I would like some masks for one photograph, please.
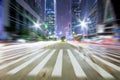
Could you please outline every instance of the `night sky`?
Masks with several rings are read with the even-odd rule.
[[[57,9],[56,14],[56,31],[58,36],[60,37],[65,35],[67,31],[67,30],[64,28],[69,26],[67,25],[71,23],[71,0],[57,0],[56,3],[57,7],[56,5],[56,11]],[[58,34],[60,33],[61,30],[62,32],[62,34]]]
[[[0,12],[0,32],[1,32],[3,28],[2,27],[2,12]],[[1,11],[3,7],[2,2],[1,0],[0,1],[0,9]]]

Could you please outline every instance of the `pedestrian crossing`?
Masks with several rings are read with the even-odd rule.
[[[99,49],[95,49],[91,51],[94,51],[95,54],[99,55],[100,57],[105,58],[112,61],[120,64],[120,55],[118,51],[113,51],[113,50],[106,50],[107,49],[104,50],[100,48]],[[90,49],[91,50],[91,49]],[[99,53],[99,54],[98,54]],[[102,54],[102,55],[101,55]]]
[[[21,51],[23,52],[18,52],[14,54],[15,53],[11,53],[11,55],[1,56],[1,58],[0,63],[13,59],[23,56],[29,53],[30,52],[32,51]],[[26,54],[21,54],[24,53]]]
[[[4,64],[0,66],[0,70],[1,70],[14,64],[25,59],[25,58],[29,58],[29,57],[34,55],[38,53],[38,51],[35,52],[29,55],[25,56],[21,58],[8,63]]]
[[[102,59],[97,56],[93,55],[94,58],[96,59],[109,66],[112,68],[113,68],[118,71],[120,71],[120,67],[109,62]]]
[[[52,77],[61,77],[62,75],[62,60],[63,54],[63,50],[60,50],[55,64],[54,69],[52,73]]]
[[[93,62],[88,58],[85,57],[85,61],[96,71],[99,73],[97,74],[99,74],[106,79],[114,79],[114,77],[109,73],[101,67]],[[81,56],[83,56],[83,54],[80,54],[76,49],[75,51]]]
[[[28,61],[19,66],[12,70],[7,73],[9,74],[14,74],[21,70],[22,69],[27,66],[31,63],[33,62],[40,57],[45,54],[48,50],[44,51],[46,52],[41,53],[41,54],[34,57]]]
[[[71,51],[70,50],[66,50],[68,51],[68,54],[70,58],[74,71],[77,77],[85,77],[86,79],[86,74],[84,72],[76,59],[73,55]]]
[[[49,54],[48,54],[46,58],[35,67],[28,75],[37,75],[41,69],[42,69],[52,56],[54,54],[55,50],[54,50]]]
[[[89,57],[88,57],[91,51],[87,50],[86,49],[86,53],[80,52],[76,49],[45,49],[40,50],[36,49],[37,50],[32,50],[25,53],[26,55],[23,56],[15,60],[8,62],[10,63],[1,64],[0,67],[0,73],[3,72],[5,72],[2,74],[9,75],[13,76],[21,71],[30,67],[30,65],[36,62],[37,65],[31,68],[26,75],[27,76],[33,76],[35,77],[40,74],[40,73],[44,67],[48,65],[49,61],[54,58],[53,55],[57,54],[55,62],[51,71],[51,77],[56,77],[60,78],[63,77],[63,73],[66,71],[63,71],[63,62],[67,62],[62,58],[66,55],[68,58],[66,59],[70,60],[70,63],[69,63],[72,67],[72,69],[70,69],[74,71],[73,75],[74,73],[75,77],[80,78],[78,79],[85,78],[85,79],[89,78],[87,72],[84,69],[87,69],[88,68],[87,66],[83,68],[79,62],[82,60],[82,62],[86,63],[91,67],[88,67],[92,69],[98,73],[98,76],[100,76],[106,80],[115,80],[119,79],[120,79],[118,76],[117,79],[115,75],[111,74],[112,72],[107,70],[102,66],[98,63],[96,63]],[[101,63],[106,65],[110,68],[116,71],[114,72],[118,74],[120,73],[120,67],[115,64],[109,62],[94,54],[92,54],[92,58],[95,58],[93,59],[101,62]],[[104,56],[106,57],[114,61],[120,62],[119,61],[119,60],[112,58],[108,56]],[[17,55],[13,56],[15,57],[11,57],[12,58],[17,57],[22,55],[24,54],[21,54]],[[3,62],[10,59],[11,58],[9,56],[7,60],[7,58],[4,60],[3,58]],[[42,59],[42,60],[38,62],[36,61],[40,59]],[[13,67],[11,68],[9,70],[9,67]],[[13,66],[16,65],[17,63],[17,66]],[[78,59],[81,58],[81,60]],[[94,77],[94,75],[91,76]],[[77,56],[74,55],[76,54]],[[87,54],[88,56],[86,56]],[[44,55],[44,59],[43,57]],[[118,57],[120,57],[119,55]],[[67,65],[66,66],[67,68]],[[92,75],[92,72],[91,73]]]

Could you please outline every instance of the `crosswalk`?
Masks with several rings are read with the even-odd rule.
[[[54,68],[53,72],[52,73],[52,77],[58,77],[62,76],[62,60],[63,54],[63,50],[60,50],[60,51],[57,58]]]
[[[49,54],[48,54],[46,58],[35,67],[29,74],[30,75],[37,75],[41,69],[42,69],[52,56],[54,54],[55,50],[54,50]]]
[[[86,77],[86,75],[77,61],[76,58],[75,58],[70,50],[66,50],[68,51],[68,54],[70,58],[71,62],[73,66],[74,71],[77,77]]]
[[[96,71],[103,77],[106,78],[111,78],[109,79],[114,78],[112,75],[102,68],[98,65],[92,62],[89,58],[85,58],[86,62]],[[78,53],[79,53],[77,50],[75,51]],[[80,55],[84,56],[81,54],[80,54]]]
[[[39,55],[36,56],[28,61],[17,67],[9,72],[7,73],[10,74],[14,74],[21,70],[22,69],[27,66],[31,63],[35,61],[36,59],[40,57],[45,53],[48,51],[48,50],[44,52]]]
[[[62,58],[66,55],[68,58],[65,59],[69,61],[71,62],[69,63],[67,63],[66,66],[67,68],[68,64],[72,66],[71,70],[72,70],[75,72],[71,74],[73,74],[78,78],[85,78],[85,79],[89,78],[87,72],[83,69],[89,69],[87,70],[88,72],[90,68],[91,70],[92,68],[94,73],[94,71],[98,73],[98,76],[100,76],[104,79],[107,80],[111,79],[110,80],[120,79],[120,77],[116,77],[116,75],[112,74],[112,70],[114,70],[115,73],[118,74],[120,73],[120,67],[118,66],[117,65],[105,60],[102,58],[94,54],[92,54],[92,58],[94,58],[94,60],[101,62],[99,63],[95,63],[90,57],[86,56],[87,54],[92,52],[93,51],[86,50],[85,56],[83,52],[80,52],[76,49],[43,49],[37,49],[29,51],[24,51],[27,53],[16,55],[13,57],[9,57],[9,55],[7,55],[4,57],[6,58],[1,61],[0,62],[5,64],[0,64],[0,74],[1,72],[5,75],[9,75],[13,76],[18,73],[19,73],[25,69],[29,70],[28,72],[27,70],[26,76],[34,76],[34,77],[40,74],[41,74],[42,70],[45,66],[52,66],[52,69],[50,75],[52,77],[57,77],[59,78],[65,76],[62,74],[66,71],[63,71],[63,62],[67,62]],[[4,63],[7,60],[17,57],[19,57],[20,55],[20,58],[13,60],[8,63]],[[104,56],[114,61],[119,62],[120,62],[120,60],[118,60],[109,56]],[[78,62],[80,62],[81,61],[89,65],[90,67],[87,66],[83,68],[82,64]],[[54,65],[49,65],[48,64],[50,60],[51,60],[54,59]],[[30,66],[34,63],[36,63],[36,65],[34,67]],[[103,65],[107,65],[107,68],[111,69],[111,71],[106,69],[106,66]],[[101,64],[102,62],[103,66],[101,66]],[[115,56],[117,55],[111,54]],[[105,55],[100,54],[103,56]],[[119,57],[120,59],[120,56],[116,56]],[[57,54],[56,55],[56,56],[53,55]],[[94,77],[94,75],[91,76]],[[79,59],[80,58],[82,59]],[[29,68],[31,69],[28,69]],[[92,75],[92,72],[91,73]]]

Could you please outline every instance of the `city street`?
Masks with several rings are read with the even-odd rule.
[[[0,80],[120,80],[120,50],[116,49],[113,49],[106,47],[93,44],[86,44],[70,42],[57,42],[59,41],[54,42],[50,41],[52,42],[43,42],[29,43],[21,44],[6,46],[1,46],[0,53]]]
[[[120,0],[0,0],[0,11],[1,9],[0,16],[0,80],[120,80]]]

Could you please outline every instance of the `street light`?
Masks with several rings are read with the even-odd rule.
[[[53,33],[49,32],[49,36],[50,35]]]
[[[80,22],[81,27],[86,28],[87,28],[87,22],[83,21]]]
[[[59,34],[61,35],[62,33],[60,30]]]
[[[75,32],[72,33],[75,34]]]
[[[86,21],[85,18],[83,21],[79,19],[78,22],[79,20],[79,25],[77,26],[81,26],[83,30],[83,28],[88,28],[88,24],[91,24],[91,22],[89,18],[88,17]]]
[[[39,28],[40,28],[40,27],[42,24],[38,22],[36,22],[38,23],[34,22],[34,27]]]
[[[34,26],[37,28],[41,27],[40,26],[40,24],[36,23],[34,23]]]
[[[88,28],[88,24],[92,23],[91,22],[89,18],[81,20],[79,18],[79,25],[77,25],[81,27],[81,31],[83,32],[82,35],[84,35],[82,36],[87,35]]]

